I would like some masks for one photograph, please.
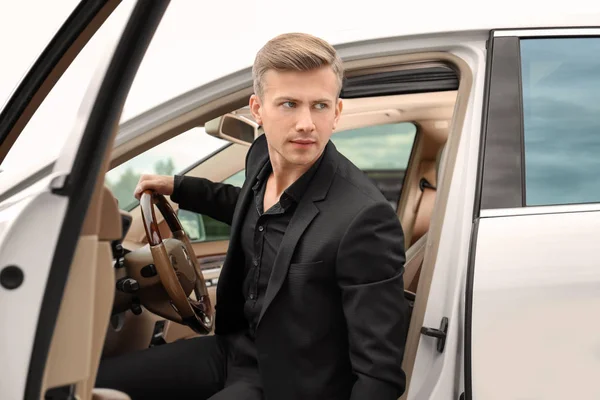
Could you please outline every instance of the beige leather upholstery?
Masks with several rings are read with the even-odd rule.
[[[404,280],[405,290],[416,293],[421,268],[424,258],[427,240],[427,233],[433,210],[435,204],[436,190],[429,188],[425,188],[421,195],[421,197],[417,203],[416,215],[413,230],[412,245],[407,249],[406,254]],[[437,157],[434,170],[435,175],[431,174],[429,168],[427,174],[423,175],[435,188],[440,181],[441,173],[441,160],[444,154],[445,145],[443,146]]]
[[[404,278],[404,285],[405,289],[416,294],[416,289],[421,266],[423,261],[426,247],[427,238],[427,234],[425,234],[406,251],[406,256]]]
[[[122,221],[116,200],[108,189],[104,187],[104,194],[101,207],[101,217],[99,225],[99,238],[98,267],[96,273],[96,280],[94,310],[94,322],[91,341],[90,370],[90,376],[81,386],[81,393],[88,394],[93,388],[109,322],[115,291],[115,271],[113,264],[111,241],[120,239],[122,235]]]
[[[130,396],[122,392],[116,390],[108,389],[97,389],[97,388],[92,391],[92,400],[131,400]]]
[[[412,230],[411,245],[418,241],[429,229],[429,224],[435,201],[436,193],[435,187],[437,182],[436,175],[435,162],[424,162],[421,166],[422,174],[421,172],[419,180],[424,179],[434,188],[424,187],[418,191],[420,192],[418,201],[416,202],[414,223]]]
[[[43,386],[47,389],[75,383],[77,397],[83,400],[90,399],[106,331],[108,325],[114,294],[114,269],[112,263],[112,252],[110,241],[121,237],[121,218],[114,198],[107,188],[100,186],[93,196],[77,246],[62,301],[46,365]]]

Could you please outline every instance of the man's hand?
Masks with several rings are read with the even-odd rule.
[[[174,176],[148,175],[142,175],[135,189],[134,194],[135,198],[139,200],[142,193],[146,190],[152,190],[157,193],[162,195],[169,196],[173,194],[174,188]]]

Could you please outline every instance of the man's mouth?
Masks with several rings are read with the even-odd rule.
[[[291,142],[297,145],[308,146],[316,143],[317,142],[311,139],[294,139],[296,140],[292,140]]]

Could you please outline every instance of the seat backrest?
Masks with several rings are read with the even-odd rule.
[[[427,234],[425,234],[411,246],[407,249],[406,254],[405,269],[403,279],[404,277],[404,288],[414,293],[416,292],[416,287],[420,270],[423,260],[425,252],[425,247],[427,239]]]
[[[422,175],[419,186],[421,193],[418,201],[416,204],[415,216],[410,244],[412,245],[418,241],[429,229],[429,224],[436,196],[436,172],[434,163],[427,163],[429,167]]]

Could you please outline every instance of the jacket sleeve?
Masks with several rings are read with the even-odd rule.
[[[336,265],[338,284],[341,289],[343,306],[347,324],[352,368],[357,377],[352,392],[351,400],[366,399],[395,400],[405,391],[405,374],[401,368],[409,322],[409,307],[404,295],[403,275],[405,259],[403,231],[397,216],[389,204],[381,202],[371,204],[358,213],[350,224],[340,243]]]
[[[216,183],[204,178],[175,175],[175,179],[174,192],[170,197],[172,201],[178,203],[180,208],[190,211],[206,215],[217,220],[225,223],[231,225],[234,212],[241,188],[232,185],[221,183]]]

